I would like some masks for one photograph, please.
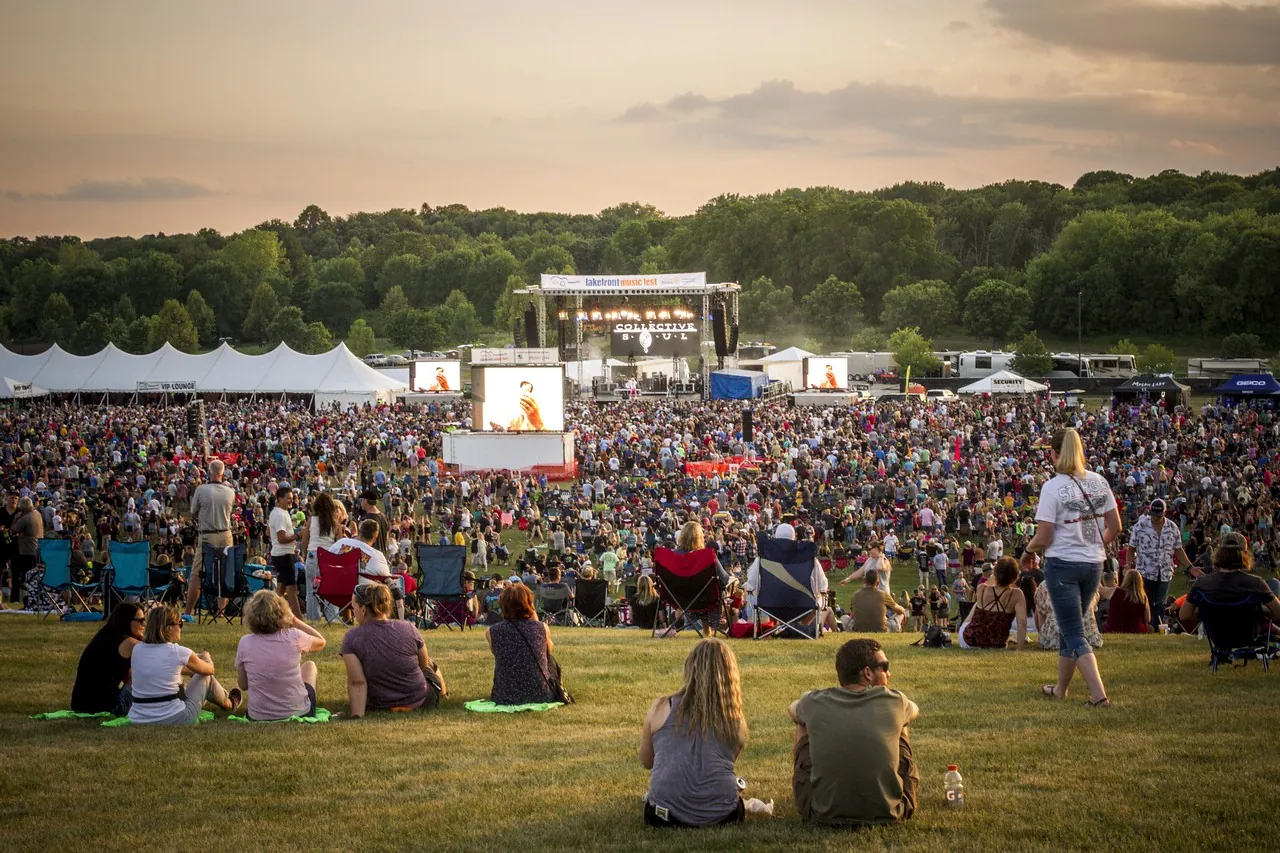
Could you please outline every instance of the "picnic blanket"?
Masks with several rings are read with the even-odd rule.
[[[75,712],[71,710],[59,710],[51,712],[47,712],[31,715],[30,719],[42,721],[58,720],[78,718],[108,718],[113,716],[111,712],[101,712],[91,713]]]
[[[526,711],[532,711],[536,712],[547,711],[561,706],[565,703],[556,702],[548,703],[533,703],[518,705],[498,705],[489,700],[473,700],[464,704],[466,710],[479,713],[514,713]]]
[[[100,726],[107,727],[121,727],[131,725],[131,720],[126,716],[105,720]],[[213,712],[202,710],[199,715],[198,723],[203,723],[212,722],[215,716]]]
[[[310,724],[326,723],[331,721],[332,715],[328,709],[317,708],[313,716],[303,716],[295,715],[287,718],[265,721],[249,720],[247,716],[231,715],[227,717],[227,722],[242,723],[257,723],[261,722],[270,723],[290,722]]]

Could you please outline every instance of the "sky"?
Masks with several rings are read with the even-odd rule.
[[[967,188],[1014,178],[1070,183],[1087,170],[1114,169],[1144,176],[1168,168],[1250,173],[1280,166],[1280,0],[627,0],[470,0],[207,0],[196,4],[163,0],[0,0],[5,32],[0,74],[0,236],[58,234],[92,237],[217,229],[230,234],[272,218],[292,219],[309,203],[338,214],[445,204],[586,213],[636,200],[681,216],[723,193],[756,194],[794,186],[827,185],[866,190],[914,179]]]

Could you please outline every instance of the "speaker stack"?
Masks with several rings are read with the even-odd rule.
[[[723,359],[729,352],[728,340],[726,334],[725,309],[723,303],[718,303],[711,308],[711,313],[714,347],[718,359]]]
[[[529,302],[524,312],[523,317],[525,345],[530,348],[536,348],[544,345],[538,338],[538,331],[537,312],[532,302]]]
[[[744,442],[754,442],[753,415],[753,410],[750,408],[745,408],[742,414],[742,436]]]

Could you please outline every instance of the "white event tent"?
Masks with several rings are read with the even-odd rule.
[[[1010,371],[1005,370],[993,373],[971,384],[958,389],[959,394],[1026,394],[1042,392],[1048,389],[1046,385],[1023,377]]]
[[[815,354],[801,348],[792,346],[767,356],[759,361],[760,367],[772,381],[789,382],[794,390],[803,388],[803,360],[811,357]]]
[[[127,353],[111,345],[91,356],[75,356],[55,345],[39,355],[20,355],[0,346],[0,376],[58,394],[93,395],[151,393],[246,394],[263,396],[314,395],[315,406],[350,405],[387,401],[398,391],[406,390],[406,384],[368,367],[342,344],[317,356],[300,353],[282,344],[266,354],[254,356],[241,353],[225,343],[215,351],[199,354],[183,353],[166,343],[160,350],[139,356]]]

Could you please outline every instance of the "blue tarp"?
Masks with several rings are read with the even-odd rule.
[[[753,399],[760,396],[763,390],[769,383],[768,377],[763,372],[734,369],[713,371],[710,375],[710,390],[712,399]]]
[[[1280,383],[1270,374],[1242,374],[1235,376],[1220,386],[1214,389],[1215,393],[1232,396],[1266,396],[1280,394]]]

